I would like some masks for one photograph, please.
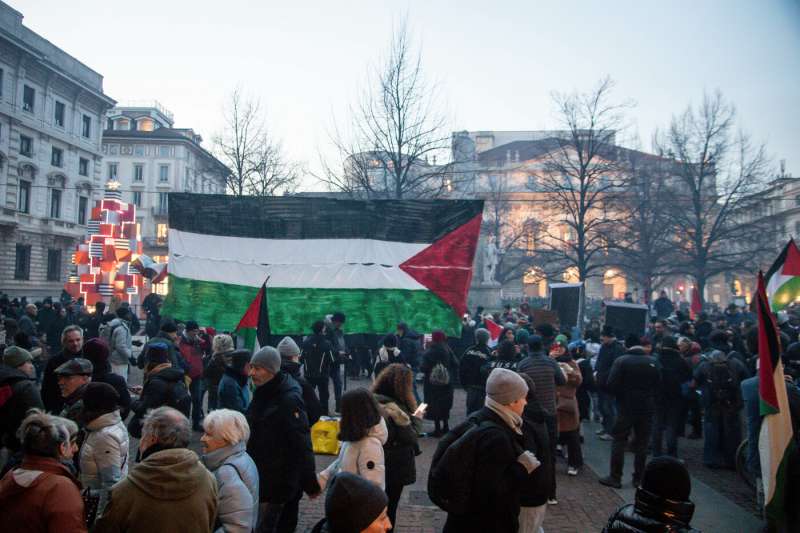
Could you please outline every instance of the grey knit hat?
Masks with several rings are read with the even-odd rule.
[[[490,333],[487,329],[483,328],[476,329],[474,334],[476,343],[483,344],[488,344],[491,337]]]
[[[527,396],[528,387],[523,378],[518,374],[511,370],[500,368],[496,368],[491,371],[488,377],[486,384],[486,392],[488,397],[497,402],[503,405],[508,405],[518,400]]]
[[[300,355],[300,349],[294,340],[290,336],[286,336],[277,344],[277,349],[279,353],[281,358],[287,358],[296,357]]]
[[[255,366],[263,368],[274,374],[279,374],[281,363],[281,359],[277,350],[273,347],[269,346],[265,346],[252,355],[250,362],[251,366]]]
[[[29,351],[17,346],[11,346],[6,348],[3,354],[2,360],[3,364],[13,368],[16,368],[34,359]]]

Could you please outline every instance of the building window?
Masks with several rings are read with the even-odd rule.
[[[143,181],[144,165],[142,164],[134,164],[134,181],[141,182]]]
[[[159,181],[162,182],[167,182],[169,179],[169,165],[160,165],[159,168]]]
[[[144,118],[146,119],[141,119],[139,120],[137,125],[139,130],[144,131],[153,131],[154,129],[154,121],[148,118]]]
[[[162,245],[167,245],[168,230],[168,225],[160,222],[157,226],[156,238],[157,244]]]
[[[30,263],[31,247],[30,245],[16,244],[15,274],[14,277],[19,280],[28,280],[30,277]]]
[[[54,118],[54,122],[56,126],[63,128],[65,123],[65,104],[59,101],[55,101]]]
[[[51,191],[50,214],[50,218],[56,219],[60,218],[61,203],[62,191],[57,189],[52,189]]]
[[[19,180],[19,187],[18,211],[24,213],[30,213],[30,206],[31,184],[29,181]]]
[[[78,224],[85,225],[87,216],[86,216],[88,205],[88,198],[84,196],[80,196],[78,204]]]
[[[168,208],[168,193],[164,192],[160,192],[162,193],[159,193],[159,209],[162,213],[166,213],[166,212]]]
[[[170,146],[159,146],[159,157],[170,157]]]
[[[132,203],[137,207],[141,207],[142,205],[142,192],[140,191],[133,191],[132,194],[133,201]]]
[[[108,166],[108,179],[111,180],[115,180],[117,179],[118,171],[118,163],[109,163]]]
[[[89,160],[85,158],[79,158],[79,174],[83,176],[88,176],[88,174]]]
[[[34,111],[35,101],[35,90],[31,87],[27,85],[24,85],[23,92],[23,110],[27,111],[32,113]]]
[[[57,167],[62,167],[63,163],[63,150],[52,146],[51,161],[51,165]]]
[[[48,249],[47,264],[47,281],[59,281],[61,278],[61,265],[62,251],[58,249]]]
[[[85,138],[91,138],[91,117],[84,114],[82,117],[82,136]]]
[[[20,153],[25,156],[30,157],[32,156],[32,146],[33,142],[32,138],[22,135],[20,137]]]
[[[113,129],[120,130],[130,130],[130,121],[127,119],[122,118],[124,119],[118,119],[116,123],[116,127]]]

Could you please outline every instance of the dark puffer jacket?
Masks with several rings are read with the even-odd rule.
[[[131,410],[134,414],[128,425],[128,429],[131,435],[137,438],[141,437],[142,420],[148,410],[167,405],[176,405],[180,398],[188,393],[184,383],[184,374],[182,370],[170,366],[159,370],[155,370],[145,377],[145,381],[140,398],[132,402]],[[184,416],[189,416],[189,412],[184,412]]]
[[[296,497],[301,490],[311,495],[320,491],[315,472],[315,460],[311,443],[309,425],[300,385],[289,375],[281,372],[270,381],[256,388],[246,414],[251,431],[251,436],[248,442],[247,451],[255,462],[259,472],[260,488],[259,497],[261,502],[285,503]]]
[[[526,507],[536,507],[547,503],[550,490],[550,481],[553,473],[550,452],[549,437],[546,424],[546,414],[541,408],[535,398],[530,394],[523,413],[523,436],[525,449],[532,452],[540,462],[540,466],[523,480],[520,496],[520,505]]]
[[[18,369],[0,364],[0,447],[7,446],[10,450],[15,452],[20,449],[20,443],[17,437],[16,433],[28,410],[32,408],[44,408],[34,379]]]
[[[660,389],[661,375],[660,366],[655,358],[644,354],[643,348],[633,347],[628,353],[615,360],[610,371],[606,385],[608,390],[612,391],[617,397],[617,404],[620,412],[626,415],[649,415],[655,413],[655,400]]]
[[[417,434],[412,414],[402,406],[401,402],[387,396],[375,394],[376,399],[382,408],[388,432],[388,438],[383,447],[384,451],[386,476],[386,487],[404,486],[412,484],[416,481],[415,454],[417,447]]]
[[[603,529],[603,533],[700,533],[700,532],[676,520],[668,518],[665,514],[657,518],[658,515],[649,513],[645,514],[639,510],[634,504],[629,504],[621,507],[610,517],[607,526]]]

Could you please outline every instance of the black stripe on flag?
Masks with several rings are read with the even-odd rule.
[[[346,200],[312,197],[238,197],[227,195],[218,195],[182,193],[169,193],[169,225],[171,229],[202,234],[269,239],[335,239],[360,238],[399,242],[432,243],[482,213],[483,200]]]

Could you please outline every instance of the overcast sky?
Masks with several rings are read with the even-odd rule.
[[[670,116],[701,98],[704,90],[720,89],[737,106],[740,126],[766,144],[776,163],[786,158],[788,171],[800,176],[800,0],[540,1],[357,1],[255,2],[244,0],[139,0],[135,2],[111,0],[5,0],[25,15],[24,24],[105,76],[105,93],[119,101],[155,99],[174,112],[177,127],[192,127],[205,137],[207,147],[221,123],[221,107],[226,95],[237,85],[260,99],[269,112],[270,126],[291,156],[315,168],[319,152],[328,150],[328,136],[334,115],[342,119],[372,65],[385,51],[393,24],[407,14],[409,25],[422,50],[426,77],[439,84],[455,129],[516,130],[542,129],[554,126],[551,91],[588,90],[606,74],[617,80],[616,96],[636,101],[630,117],[644,149],[649,147],[652,130],[669,122]],[[312,179],[307,179],[304,188],[318,188]]]

